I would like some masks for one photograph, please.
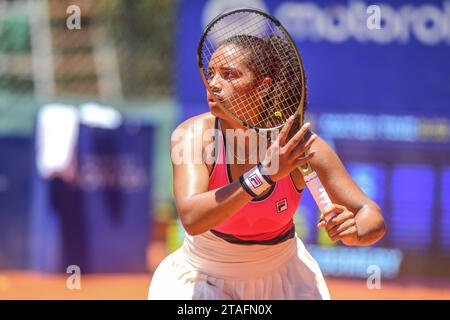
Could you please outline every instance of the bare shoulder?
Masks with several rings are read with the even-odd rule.
[[[198,158],[199,163],[205,162],[204,155],[204,151],[207,145],[211,144],[213,137],[215,116],[208,112],[188,119],[178,125],[172,133],[171,140],[171,154],[173,163],[178,162],[173,159],[191,159],[197,161]],[[207,134],[208,130],[212,134]],[[185,161],[183,161],[179,163],[185,163]]]
[[[181,130],[186,131],[190,131],[193,133],[202,133],[202,135],[204,131],[208,129],[214,128],[214,121],[215,117],[209,112],[207,112],[190,118],[186,120],[177,126],[173,132],[172,135],[176,134],[177,132]]]

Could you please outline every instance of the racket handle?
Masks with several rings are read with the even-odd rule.
[[[325,212],[325,208],[332,203],[327,193],[315,171],[311,170],[308,174],[304,176],[305,182],[312,195],[322,214]],[[336,215],[335,214],[331,214],[323,218],[327,222]]]

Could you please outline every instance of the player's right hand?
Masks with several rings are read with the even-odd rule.
[[[310,150],[312,144],[317,137],[314,133],[304,142],[304,138],[310,127],[310,123],[305,123],[298,132],[289,139],[289,133],[295,120],[295,116],[291,116],[286,123],[277,137],[268,149],[264,159],[261,163],[263,168],[263,173],[269,176],[274,182],[285,177],[296,168],[304,165],[311,160],[315,153],[316,152]]]

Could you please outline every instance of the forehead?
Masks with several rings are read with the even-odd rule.
[[[209,63],[209,67],[242,67],[246,62],[249,55],[249,50],[243,48],[234,44],[227,44],[219,47],[213,54]]]

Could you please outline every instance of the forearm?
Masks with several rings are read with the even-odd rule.
[[[192,235],[201,234],[222,223],[236,213],[252,199],[252,196],[247,193],[242,187],[240,181],[237,180],[232,183],[220,188],[206,192],[194,195],[178,204],[177,207],[183,225],[188,233]]]
[[[368,246],[373,244],[377,242],[384,236],[385,232],[385,225],[379,208],[373,207],[374,206],[365,205],[359,210],[355,216],[355,219],[358,232],[358,245],[363,246]]]

